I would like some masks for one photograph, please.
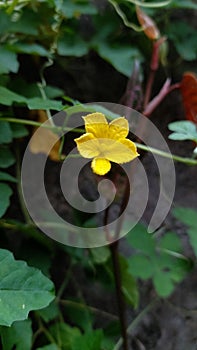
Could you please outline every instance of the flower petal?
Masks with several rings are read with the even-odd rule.
[[[99,175],[104,175],[109,172],[111,168],[111,164],[110,163],[107,159],[103,158],[94,158],[92,161],[91,165],[93,172]]]
[[[124,138],[126,138],[128,134],[129,130],[129,125],[127,119],[123,118],[125,117],[121,117],[116,119],[111,122],[110,122],[109,126],[109,130],[108,137],[114,139],[118,140]]]
[[[105,117],[104,114],[100,113],[93,113],[83,117],[83,118],[85,122],[85,129],[87,133],[91,133],[97,138],[103,138],[108,137],[108,132],[109,126]]]
[[[76,142],[79,153],[85,158],[90,158],[97,157],[99,154],[100,153],[99,148],[99,143],[97,139],[91,134],[89,133],[87,133],[74,140]]]
[[[139,155],[137,152],[135,144],[131,141],[127,139],[122,139],[118,141],[110,139],[103,139],[101,144],[101,140],[99,140],[101,153],[103,157],[109,160],[120,164],[128,162],[132,160],[138,156]]]

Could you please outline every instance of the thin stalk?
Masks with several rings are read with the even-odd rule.
[[[127,333],[130,334],[133,330],[139,323],[150,310],[152,310],[158,301],[159,299],[157,298],[154,300],[143,309],[131,323],[128,327],[127,329]],[[123,340],[124,339],[120,338],[113,349],[114,350],[119,350],[123,342]]]
[[[72,306],[74,308],[82,310],[87,309],[92,313],[107,318],[111,320],[117,321],[118,319],[118,317],[117,316],[105,311],[99,309],[88,305],[87,304],[83,304],[69,300],[61,299],[60,298],[59,303],[66,306]]]
[[[28,125],[38,127],[42,127],[44,128],[53,130],[55,132],[67,131],[71,131],[71,130],[77,133],[84,133],[84,129],[76,128],[72,130],[72,129],[68,127],[64,127],[49,125],[46,123],[42,123],[30,120],[25,119],[21,119],[15,118],[6,117],[4,118],[0,118],[0,122],[8,122],[12,123]]]
[[[175,161],[176,161],[189,165],[197,165],[197,159],[190,158],[178,156],[167,152],[162,151],[152,147],[146,146],[142,144],[138,143],[135,143],[137,147],[138,148],[148,152],[159,155],[166,158],[173,159]]]

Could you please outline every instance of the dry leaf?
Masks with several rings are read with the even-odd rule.
[[[143,29],[144,32],[149,39],[154,40],[158,39],[160,37],[160,33],[154,21],[144,12],[137,6],[136,7],[136,12],[138,20]]]
[[[185,110],[186,117],[187,119],[192,121],[197,124],[197,78],[195,74],[191,72],[186,72],[183,76],[180,87],[182,95],[184,108]]]
[[[35,154],[42,153],[46,154],[51,160],[56,161],[60,161],[59,151],[60,145],[60,143],[59,136],[53,132],[49,129],[43,127],[39,127],[34,129],[34,133],[30,141],[30,148],[31,152]],[[45,111],[39,110],[38,113],[38,122],[43,123],[47,121],[47,125],[51,125],[48,119]]]

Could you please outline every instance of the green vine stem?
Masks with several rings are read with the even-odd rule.
[[[166,152],[160,150],[155,148],[140,144],[141,143],[135,143],[138,149],[141,149],[148,152],[159,155],[166,158],[172,159],[175,161],[183,163],[189,165],[197,165],[197,159],[185,157],[183,157]],[[34,121],[23,119],[11,118],[7,117],[5,118],[0,118],[0,123],[1,121],[3,122],[8,121],[6,122],[21,124],[33,126],[42,127],[53,130],[55,132],[68,131],[72,130],[68,127],[63,127],[53,126],[41,123]],[[73,130],[75,131],[73,132],[79,133],[83,133],[84,129],[77,128]]]

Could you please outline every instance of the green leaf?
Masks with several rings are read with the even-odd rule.
[[[26,99],[25,97],[21,96],[18,94],[13,92],[6,88],[2,86],[0,86],[0,103],[7,106],[11,106],[13,102],[24,103],[25,103]]]
[[[119,45],[112,45],[105,42],[98,42],[97,45],[96,50],[101,57],[107,61],[118,71],[124,75],[130,78],[133,66],[133,63],[135,59],[142,60],[142,57],[139,51],[136,47],[132,47],[131,45],[123,45],[125,44]]]
[[[54,294],[53,292],[54,288],[53,283],[38,270],[29,266],[23,261],[19,261],[15,260],[11,252],[6,250],[0,249],[0,267],[1,265],[0,274],[0,325],[10,326],[13,322],[26,319],[30,310],[36,310],[47,306],[54,298]]]
[[[7,168],[15,163],[15,159],[12,152],[9,149],[9,148],[2,146],[0,146],[0,168]]]
[[[24,125],[20,124],[17,124],[11,123],[10,126],[12,133],[13,138],[19,138],[27,136],[29,133],[27,129]]]
[[[159,271],[158,273],[154,275],[153,280],[155,288],[159,296],[160,295],[162,297],[166,297],[170,295],[173,291],[174,287],[174,285],[171,279],[169,279],[168,275],[162,274]]]
[[[57,48],[58,54],[62,56],[69,56],[80,57],[85,55],[88,53],[89,47],[87,43],[83,40],[79,34],[73,33],[65,33],[58,41]]]
[[[65,323],[55,323],[57,324],[53,324],[49,329],[50,332],[53,337],[57,343],[61,342],[62,348],[71,350],[72,349],[72,345],[75,339],[76,338],[80,337],[81,333],[79,329],[75,327],[72,327]]]
[[[99,329],[91,332],[86,333],[73,339],[72,346],[71,350],[77,350],[81,349],[86,350],[101,350],[101,345],[103,338],[103,331]]]
[[[55,344],[48,344],[50,345],[45,345],[47,346],[37,348],[36,350],[59,350],[59,347]]]
[[[2,10],[0,12],[0,30],[1,34],[5,33],[7,36],[7,33],[21,33],[29,35],[38,35],[38,27],[40,23],[40,19],[38,15],[38,12],[36,13],[26,8],[24,8],[17,20],[13,21],[12,19],[14,19],[12,17]]]
[[[122,280],[122,291],[124,295],[127,302],[135,308],[137,308],[139,303],[139,293],[136,281],[132,275],[128,270],[125,270],[121,272]]]
[[[5,143],[10,143],[12,140],[12,131],[8,122],[4,122],[0,120],[0,144]]]
[[[42,309],[37,311],[38,313],[41,317],[46,323],[50,321],[51,321],[57,317],[58,317],[59,313],[59,309],[57,304],[54,300],[50,305],[45,308]]]
[[[63,15],[67,18],[78,17],[83,14],[89,15],[93,15],[97,13],[97,10],[93,3],[89,2],[91,1],[83,0],[74,0],[72,1],[64,0],[62,4],[60,9]]]
[[[182,207],[178,207],[173,210],[173,213],[175,216],[177,218],[182,222],[189,226],[193,227],[197,229],[197,219],[196,221],[197,214],[196,210],[189,208]]]
[[[59,101],[45,99],[47,100],[45,100],[39,97],[27,98],[16,93],[4,87],[0,86],[0,103],[7,106],[11,106],[14,102],[26,104],[29,108],[30,109],[53,109],[59,111],[63,108],[62,103]]]
[[[138,250],[149,254],[153,253],[155,249],[155,245],[154,240],[153,240],[151,235],[149,234],[144,226],[140,224],[138,224],[127,234],[126,238],[129,244],[134,248]]]
[[[0,183],[0,195],[1,193],[0,200],[0,217],[2,217],[4,215],[10,204],[10,198],[13,192],[9,185],[2,183]]]
[[[91,314],[88,308],[87,308],[85,304],[81,304],[81,301],[75,300],[75,301],[74,305],[72,300],[69,301],[68,299],[68,302],[66,306],[65,307],[65,312],[68,318],[70,323],[77,326],[85,332],[90,331],[92,331],[93,317],[92,312]]]
[[[33,334],[31,326],[31,321],[29,320],[24,320],[26,321],[22,321],[14,322],[11,327],[6,327],[4,326],[0,327],[0,331],[1,339],[3,347],[3,350],[13,350],[13,348],[16,350],[31,350],[32,340],[32,336]]]
[[[181,252],[181,243],[179,237],[173,233],[166,233],[163,237],[158,240],[153,236],[152,237],[147,233],[145,228],[139,224],[134,227],[128,236],[127,239],[131,246],[137,250],[137,254],[131,255],[128,259],[129,270],[133,276],[145,279],[152,278],[156,291],[160,296],[165,297],[169,295],[174,289],[177,282],[180,282],[191,268],[189,261],[182,256],[176,254]],[[162,277],[165,282],[165,286],[161,283]]]
[[[128,261],[129,266],[129,270],[132,274],[133,275],[142,279],[147,279],[153,276],[154,272],[154,266],[151,260],[146,256],[140,254],[136,254],[132,256],[131,256]]]
[[[170,3],[170,7],[173,8],[177,8],[190,9],[197,10],[197,5],[194,1],[190,0],[172,0]]]
[[[169,37],[173,42],[177,51],[181,57],[185,60],[191,61],[197,59],[197,51],[196,34],[196,30],[185,22],[181,21],[177,22],[169,23],[168,28],[168,35]]]
[[[193,122],[189,121],[176,121],[178,122],[173,122],[168,125],[169,130],[173,131],[175,132],[170,135],[169,134],[169,139],[176,140],[197,140],[197,133],[196,126]]]
[[[33,55],[37,55],[45,57],[48,57],[50,54],[48,50],[47,50],[42,46],[38,44],[32,43],[22,43],[18,42],[12,45],[9,45],[9,48],[13,50],[14,52],[19,53],[29,54]]]
[[[19,62],[18,62],[16,53],[15,53],[11,51],[5,46],[1,46],[0,51],[0,74],[8,73],[10,72],[17,73],[19,66]]]
[[[50,109],[58,111],[62,110],[63,107],[62,102],[53,100],[42,100],[44,99],[37,97],[32,98],[26,99],[27,106],[32,110],[33,109],[43,109],[48,110]]]
[[[175,208],[173,212],[176,218],[178,218],[178,219],[189,227],[187,232],[188,232],[190,243],[194,251],[196,256],[197,256],[197,221],[196,219],[197,215],[196,210],[188,208]]]
[[[102,264],[106,262],[109,258],[110,256],[110,252],[108,247],[105,246],[103,247],[94,248],[90,249],[90,251],[92,258],[93,262],[97,264]]]
[[[9,174],[5,172],[0,171],[0,181],[4,181],[17,182],[16,178],[15,178]]]
[[[167,249],[167,250],[176,252],[180,253],[182,250],[182,245],[180,239],[176,234],[172,232],[168,232],[160,239],[159,243],[159,247],[162,249]]]
[[[64,95],[64,91],[61,89],[57,87],[48,85],[45,88],[45,92],[47,97],[50,99],[56,98],[58,97],[62,97]]]

